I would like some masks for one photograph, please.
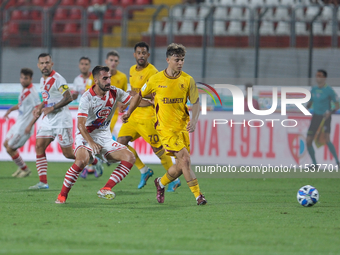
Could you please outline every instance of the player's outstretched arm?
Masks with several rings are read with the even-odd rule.
[[[199,100],[197,100],[197,102],[192,105],[192,115],[190,120],[187,126],[187,131],[191,133],[195,131],[196,125],[197,124],[200,112],[200,107]]]
[[[122,115],[122,119],[123,123],[125,123],[129,120],[128,119],[132,113],[138,106],[140,103],[142,99],[142,96],[140,94],[136,94],[135,97],[134,95],[130,102],[130,106],[126,113]]]
[[[92,137],[91,137],[86,128],[86,122],[87,118],[85,117],[78,117],[78,123],[77,125],[78,129],[83,137],[89,144],[89,145],[92,149],[95,154],[101,153],[100,152],[103,147],[93,141]]]
[[[66,90],[63,94],[63,99],[59,101],[59,102],[54,105],[50,107],[47,107],[43,109],[44,114],[46,115],[51,112],[58,109],[62,108],[62,107],[67,105],[73,101],[72,94],[71,96],[70,90]]]
[[[8,116],[11,112],[19,109],[19,106],[17,105],[15,105],[13,106],[7,110],[5,115],[4,116],[5,119],[9,117]]]

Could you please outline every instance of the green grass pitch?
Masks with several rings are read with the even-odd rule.
[[[31,191],[26,188],[37,183],[38,179],[34,162],[27,163],[34,173],[28,178],[18,179],[10,177],[16,168],[13,162],[0,162],[0,254],[189,254],[257,254],[261,255],[290,254],[340,254],[339,244],[340,232],[340,179],[203,179],[199,179],[200,186],[208,201],[207,206],[197,206],[194,197],[181,176],[182,186],[174,193],[165,193],[165,204],[158,204],[155,197],[154,177],[163,175],[164,171],[160,165],[149,165],[155,170],[155,175],[142,190],[137,189],[140,175],[135,166],[125,180],[114,188],[116,199],[109,201],[97,198],[96,193],[106,182],[115,166],[105,167],[104,175],[97,179],[90,175],[87,180],[79,179],[70,192],[67,204],[61,205],[53,203],[61,188],[65,173],[71,164],[67,163],[49,163],[48,170],[49,190]],[[320,202],[311,208],[305,208],[299,205],[296,199],[296,194],[299,188],[308,184],[315,186],[320,192]]]

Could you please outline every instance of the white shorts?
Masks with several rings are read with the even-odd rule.
[[[73,139],[72,132],[72,128],[52,128],[40,127],[37,132],[37,138],[50,138],[54,140],[57,136],[57,140],[61,147],[69,147],[73,145]]]
[[[23,146],[30,137],[32,133],[32,130],[29,134],[25,134],[24,131],[20,130],[19,130],[13,126],[9,131],[6,136],[5,140],[7,140],[9,146],[13,149],[17,149]]]
[[[101,151],[98,155],[106,159],[106,156],[111,153],[117,151],[124,149],[127,149],[127,147],[117,142],[112,139],[112,136],[101,136],[91,135],[91,136],[95,143],[96,143],[102,146],[102,150]],[[89,145],[87,141],[83,138],[81,134],[77,134],[76,137],[76,147],[74,152],[75,156],[77,151],[80,148],[84,148],[89,151],[92,155],[94,158],[94,153],[92,149]]]

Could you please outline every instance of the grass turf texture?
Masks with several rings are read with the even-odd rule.
[[[174,193],[165,193],[165,204],[158,204],[155,197],[154,177],[163,175],[164,171],[160,165],[150,165],[155,173],[142,190],[137,189],[140,177],[139,171],[134,167],[128,177],[114,188],[116,199],[109,201],[97,198],[96,193],[106,182],[115,166],[105,167],[104,175],[97,179],[91,174],[86,181],[80,178],[70,192],[67,204],[61,205],[53,203],[60,191],[65,173],[71,164],[67,163],[49,163],[48,170],[49,190],[32,191],[26,188],[37,183],[38,179],[33,162],[27,163],[34,173],[28,178],[18,179],[9,176],[17,169],[12,162],[1,162],[0,185],[0,223],[0,254],[163,254],[283,254],[339,254],[340,219],[339,208],[339,179],[200,179],[199,183],[208,201],[207,206],[197,206],[194,197],[181,176],[182,186]],[[320,192],[320,202],[311,208],[305,208],[297,203],[296,194],[299,188],[307,184],[314,185]]]

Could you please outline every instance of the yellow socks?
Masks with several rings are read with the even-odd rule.
[[[163,187],[162,188],[176,179],[177,178],[175,178],[171,176],[170,175],[167,171],[160,180],[161,187],[163,184]]]
[[[169,169],[173,164],[172,160],[170,156],[166,155],[165,150],[164,148],[162,149],[155,154],[159,157],[159,158],[161,161],[161,163],[166,170],[168,171]]]
[[[127,145],[127,147],[134,155],[136,159],[135,164],[136,166],[139,170],[145,167],[145,165],[140,159],[137,153],[134,149],[134,148],[129,145]]]
[[[194,195],[196,199],[200,194],[201,194],[199,186],[197,179],[193,179],[195,180],[192,180],[188,182],[187,183],[190,189]]]

